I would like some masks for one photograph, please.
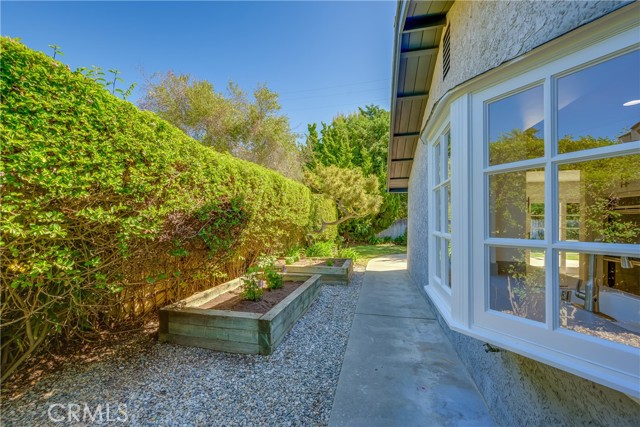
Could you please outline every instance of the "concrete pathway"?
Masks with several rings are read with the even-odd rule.
[[[494,426],[493,421],[483,400],[425,300],[406,272],[406,259],[403,255],[378,258],[369,262],[360,295],[336,392],[329,425],[334,427],[351,426],[375,427],[443,426]]]

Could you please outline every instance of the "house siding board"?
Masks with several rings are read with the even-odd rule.
[[[640,415],[640,405],[624,394],[558,369],[505,350],[496,353],[484,351],[483,342],[451,330],[438,312],[434,309],[459,356],[463,361],[484,397],[496,421],[502,425],[614,425],[619,426],[636,425]],[[430,94],[422,121],[424,126],[434,105],[451,89],[572,30],[616,10],[630,2],[595,1],[546,2],[510,1],[492,2],[488,1],[468,2],[453,3],[447,17],[451,27],[451,68],[443,82],[442,73],[442,48],[438,53],[432,82],[429,87]],[[427,218],[428,204],[428,147],[421,142],[416,145],[411,176],[408,185],[408,235],[407,258],[409,274],[422,292],[429,281],[428,245],[429,239]]]

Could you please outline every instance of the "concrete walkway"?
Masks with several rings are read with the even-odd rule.
[[[366,271],[336,392],[329,425],[334,427],[351,426],[373,427],[378,426],[494,426],[493,421],[483,400],[425,300],[406,272],[406,256],[389,256],[370,261]]]

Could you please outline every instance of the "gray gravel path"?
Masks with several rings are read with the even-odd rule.
[[[85,406],[92,412],[100,405],[104,425],[181,426],[320,426],[327,425],[351,326],[365,270],[360,267],[354,273],[350,287],[324,285],[318,299],[271,356],[236,355],[154,342],[145,351],[136,353],[125,359],[119,358],[67,368],[46,377],[17,399],[3,402],[1,425],[5,426],[88,425],[93,423],[51,422],[47,413],[51,404],[66,405],[53,407],[52,416],[62,417],[68,414],[69,404],[79,405],[81,416]],[[112,421],[125,418],[117,409],[119,404],[126,405],[126,423]],[[111,422],[106,420],[106,404],[109,404]]]

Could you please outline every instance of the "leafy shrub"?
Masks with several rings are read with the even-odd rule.
[[[287,264],[292,264],[300,260],[301,257],[305,252],[304,248],[300,246],[296,245],[291,248],[285,252],[285,259]]]
[[[41,53],[30,50],[16,40],[1,38],[0,86],[1,212],[1,305],[2,363],[2,380],[6,379],[28,356],[55,337],[79,335],[90,329],[120,324],[154,310],[163,305],[237,276],[262,252],[273,253],[302,242],[313,225],[314,199],[307,187],[257,165],[212,151],[150,112],[143,111],[109,93],[102,84]]]
[[[353,248],[341,248],[337,253],[337,257],[342,258],[350,258],[354,263],[358,260],[360,256],[357,251]]]
[[[335,203],[324,195],[320,194],[312,194],[312,201],[311,222],[313,225],[313,230],[318,230],[324,221],[330,222],[338,220],[338,215]],[[327,226],[323,231],[314,233],[314,239],[321,241],[335,241],[338,234],[338,226]]]
[[[393,243],[397,245],[406,246],[407,244],[407,230],[405,230],[405,232],[401,235],[393,239]]]
[[[332,259],[328,259],[326,262],[326,265],[330,267],[334,265],[334,261]]]
[[[382,239],[373,235],[369,237],[367,241],[370,245],[376,245],[382,243],[383,241]]]
[[[253,301],[261,301],[264,291],[261,285],[262,280],[258,278],[257,274],[257,268],[252,267],[247,271],[247,276],[242,278],[243,284],[243,290],[241,296],[244,300]]]
[[[306,249],[306,257],[332,257],[336,248],[334,243],[330,241],[325,242],[318,242],[312,245]]]
[[[267,281],[267,285],[268,289],[272,290],[280,288],[283,286],[283,279],[281,275],[277,272],[274,266],[270,266],[264,269],[264,274]]]

